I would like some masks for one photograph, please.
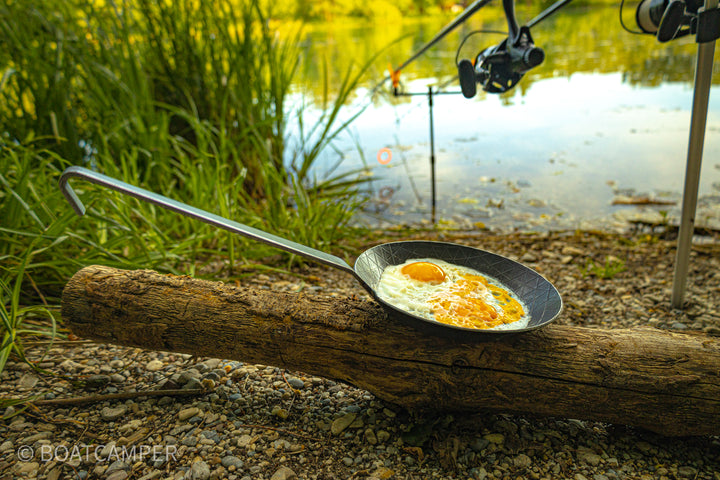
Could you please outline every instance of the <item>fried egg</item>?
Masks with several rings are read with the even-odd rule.
[[[393,265],[385,268],[376,289],[379,298],[400,309],[426,319],[466,328],[487,329],[520,329],[526,327],[530,319],[525,305],[506,287],[494,278],[483,275],[472,269],[456,265],[438,259],[424,258],[422,259],[410,259],[400,265]]]

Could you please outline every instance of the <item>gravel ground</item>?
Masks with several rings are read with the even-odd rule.
[[[561,418],[532,418],[499,414],[469,416],[446,414],[423,418],[379,400],[367,391],[304,373],[242,363],[242,359],[215,359],[97,344],[80,340],[47,346],[30,346],[27,354],[49,373],[39,373],[24,364],[11,361],[0,376],[0,395],[5,399],[39,395],[43,400],[127,393],[130,398],[58,406],[8,407],[0,424],[0,480],[17,478],[141,480],[160,479],[480,479],[720,479],[720,437],[668,438],[628,427]],[[494,251],[530,265],[552,281],[562,294],[566,306],[557,323],[613,328],[644,325],[683,331],[698,330],[720,336],[720,247],[711,241],[696,246],[692,254],[685,308],[681,311],[670,307],[675,243],[643,234],[568,233],[493,235],[432,234],[421,238],[453,241]],[[289,274],[255,275],[246,284],[281,291],[309,291],[364,295],[351,276],[324,268],[304,266]],[[181,394],[138,396],[132,393],[171,388],[186,390]],[[410,237],[387,235],[382,241]]]

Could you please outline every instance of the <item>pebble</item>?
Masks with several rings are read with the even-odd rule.
[[[19,386],[25,390],[29,390],[35,387],[40,379],[34,374],[27,373],[22,376],[19,381]]]
[[[520,454],[514,458],[513,461],[514,466],[520,468],[526,468],[531,466],[532,465],[532,461],[529,456],[528,456],[524,454]]]
[[[145,367],[147,371],[154,372],[158,371],[162,369],[164,365],[162,361],[155,359],[148,362]]]
[[[524,262],[533,263],[538,261],[538,257],[534,254],[530,252],[525,252],[520,258],[520,262]]]
[[[279,418],[284,420],[288,418],[289,414],[288,410],[278,407],[274,407],[271,412],[271,414]]]
[[[470,448],[474,451],[478,453],[482,452],[490,443],[488,439],[484,437],[475,437],[470,443]]]
[[[297,479],[297,475],[293,470],[288,467],[282,466],[273,474],[270,480],[290,480]]]
[[[357,414],[353,413],[347,413],[342,416],[337,418],[332,422],[331,427],[331,433],[334,435],[338,435],[346,429],[356,420]]]
[[[204,461],[200,460],[193,463],[190,468],[186,473],[185,478],[188,480],[207,480],[210,478],[211,472],[209,465]]]
[[[367,442],[371,445],[375,445],[378,443],[378,439],[376,434],[374,430],[371,428],[367,428],[364,433],[364,437]]]
[[[678,469],[678,474],[682,477],[691,478],[695,478],[698,472],[696,468],[689,466],[680,466]]]
[[[37,462],[32,461],[30,462],[21,463],[18,469],[17,468],[17,473],[21,475],[26,475],[38,471],[40,464]]]
[[[195,416],[200,412],[199,408],[195,407],[189,407],[178,412],[178,420],[183,421],[185,421]]]
[[[30,436],[29,436],[22,440],[25,444],[30,445],[40,440],[51,438],[53,434],[49,431],[44,431],[46,432],[40,432]]]
[[[183,390],[201,390],[205,387],[203,385],[203,381],[197,378],[190,378],[182,387]]]
[[[484,439],[486,440],[490,443],[497,444],[503,444],[505,440],[505,436],[503,434],[499,433],[492,433],[484,435]]]
[[[287,378],[288,383],[294,388],[299,390],[300,389],[304,388],[305,385],[303,380],[294,377],[291,377]]]
[[[110,422],[117,420],[125,415],[127,411],[127,407],[124,405],[120,405],[116,407],[105,407],[101,410],[100,414],[101,418],[105,421]]]
[[[115,471],[105,477],[105,480],[123,480],[127,479],[129,475],[128,474],[127,472],[123,470],[118,470],[120,471]]]
[[[176,458],[114,465],[106,456],[98,462],[74,465],[77,478],[163,480],[177,480],[197,478],[239,480],[294,478],[438,479],[487,480],[522,478],[529,480],[564,478],[579,480],[662,479],[719,480],[718,437],[673,439],[593,422],[483,414],[472,418],[435,422],[427,440],[419,449],[406,442],[406,433],[422,422],[415,415],[341,382],[264,365],[251,365],[214,359],[199,361],[185,354],[150,352],[110,345],[84,346],[53,346],[42,364],[56,373],[74,375],[84,381],[68,384],[44,378],[32,387],[43,398],[98,394],[91,388],[104,388],[101,393],[157,388],[163,384],[177,388],[202,385],[203,381],[214,382],[211,391],[200,394],[132,399],[124,403],[96,404],[79,407],[46,407],[44,420],[26,415],[16,407],[5,410],[15,417],[0,423],[0,472],[4,467],[1,457],[9,458],[29,439],[36,450],[42,445],[72,445],[78,434],[69,421],[92,425],[93,444],[173,446]],[[639,248],[625,243],[598,242],[587,236],[574,250],[563,248],[564,241],[549,245],[540,234],[532,239],[489,247],[513,259],[525,252],[533,255],[540,270],[555,282],[568,301],[560,323],[630,327],[648,323],[655,327],[720,332],[720,307],[713,290],[720,280],[720,259],[693,251],[696,261],[687,298],[693,307],[684,312],[669,308],[669,286],[660,269],[667,273],[674,262],[671,254],[653,252],[655,244]],[[580,274],[586,258],[601,259],[612,256],[624,262],[631,274],[602,280]],[[66,478],[69,466],[34,462],[13,464],[8,472],[12,478],[53,477]],[[35,374],[30,368],[10,362],[0,374],[0,393],[10,396]],[[441,461],[449,439],[457,439],[457,451],[450,456],[457,467],[444,468]],[[320,292],[345,294],[339,288],[334,281]],[[112,419],[107,410],[117,408],[129,416]],[[339,277],[337,285],[353,283]],[[29,468],[27,475],[17,472],[22,468]],[[160,362],[160,370],[148,370]]]
[[[380,480],[386,480],[391,478],[395,475],[395,471],[389,468],[385,467],[381,467],[372,472],[371,476],[372,476]]]
[[[580,448],[577,452],[577,457],[580,462],[593,466],[599,465],[602,459],[601,456],[589,450]]]
[[[238,470],[243,468],[244,462],[238,457],[233,455],[229,455],[222,458],[221,463],[223,467],[227,468],[231,466],[235,467]]]
[[[68,359],[66,359],[58,365],[59,368],[67,372],[72,373],[76,371],[77,370],[82,369],[82,365],[72,360]]]
[[[110,383],[112,380],[111,376],[106,375],[102,374],[95,374],[88,377],[85,382],[86,386],[90,388],[100,388]],[[115,382],[118,383],[124,382],[124,377],[120,376],[122,378],[121,382]]]

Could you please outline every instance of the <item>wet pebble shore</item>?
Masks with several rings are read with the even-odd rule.
[[[0,479],[229,479],[233,480],[332,479],[553,479],[594,480],[617,479],[720,479],[720,437],[670,438],[623,426],[563,418],[535,418],[501,413],[470,415],[446,413],[421,417],[380,400],[367,391],[310,374],[245,363],[240,359],[216,359],[82,342],[69,342],[53,345],[43,358],[46,346],[29,346],[27,354],[50,374],[39,373],[23,363],[10,361],[0,377],[0,394],[5,399],[37,395],[44,400],[126,394],[131,398],[22,409],[23,405],[5,407],[0,425]],[[551,280],[564,296],[565,308],[557,323],[615,328],[649,325],[665,329],[720,335],[720,249],[709,243],[693,251],[685,309],[676,311],[669,305],[675,244],[647,236],[628,236],[573,232],[506,236],[439,234],[435,239],[467,244],[500,253],[529,265]],[[322,268],[305,266],[290,274],[259,274],[246,284],[271,290],[363,295],[361,288],[349,276]],[[162,390],[173,394],[138,397],[131,392]]]

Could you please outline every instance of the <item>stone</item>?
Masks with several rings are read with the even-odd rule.
[[[111,473],[105,477],[105,480],[126,480],[128,477],[128,473],[124,470],[118,470]]]
[[[346,429],[356,420],[357,414],[353,413],[349,413],[337,418],[332,422],[331,427],[331,433],[334,435],[338,435]]]
[[[127,411],[127,407],[124,405],[120,405],[116,407],[104,407],[100,414],[103,421],[111,422],[119,419],[125,415]]]
[[[532,465],[532,461],[529,456],[528,456],[524,454],[520,454],[513,459],[513,463],[516,467],[521,468],[527,468],[531,466]]]
[[[39,380],[39,378],[35,375],[30,373],[26,373],[20,378],[19,383],[19,387],[24,389],[29,390],[35,387]]]
[[[485,440],[486,440],[491,443],[498,444],[503,444],[505,439],[504,435],[499,433],[492,433],[484,435]]]
[[[199,380],[201,376],[200,372],[196,369],[189,369],[179,374],[177,378],[177,383],[183,385],[192,379]]]
[[[198,461],[193,463],[189,470],[186,472],[185,477],[188,480],[209,480],[211,472],[209,465],[204,461]]]
[[[380,467],[371,474],[372,476],[377,478],[380,480],[387,480],[391,478],[395,475],[395,473],[392,469],[385,467]]]
[[[474,468],[470,470],[473,480],[484,480],[487,478],[488,474],[485,468],[481,467],[477,468]]]
[[[105,472],[106,476],[117,471],[124,471],[129,469],[129,465],[124,462],[120,460],[116,460],[111,463],[108,467]]]
[[[561,250],[561,255],[580,256],[585,255],[585,251],[577,247],[566,245]]]
[[[678,475],[682,477],[689,478],[695,478],[698,472],[699,471],[695,468],[690,466],[680,466],[678,469]]]
[[[66,359],[58,365],[59,368],[67,372],[74,372],[77,370],[82,368],[82,365],[69,359]]]
[[[249,435],[245,434],[243,435],[242,435],[236,439],[236,445],[241,448],[244,448],[248,446],[253,441],[253,437]]]
[[[530,262],[528,263],[536,262],[539,258],[534,254],[530,252],[527,252],[521,256],[520,259],[521,262]]]
[[[282,466],[273,474],[270,480],[290,480],[297,479],[297,475],[293,470],[286,466]]]
[[[364,437],[367,442],[372,445],[376,445],[378,443],[378,439],[375,433],[375,431],[371,428],[367,428],[364,433]]]
[[[163,362],[159,360],[156,359],[149,361],[146,365],[145,369],[151,372],[155,372],[161,370],[164,366]]]
[[[162,471],[158,470],[154,470],[139,478],[137,479],[140,480],[155,480],[162,477],[163,473]]]
[[[482,452],[489,444],[490,442],[489,440],[483,437],[477,437],[471,441],[469,445],[472,450],[478,453]]]
[[[304,384],[303,380],[293,377],[291,377],[287,379],[288,384],[294,388],[296,389],[300,389],[304,388]]]
[[[602,459],[599,455],[588,449],[580,448],[577,452],[577,457],[579,462],[587,464],[593,466],[598,466]]]
[[[210,371],[215,370],[221,362],[221,359],[208,359],[204,361],[197,364],[196,367],[199,370],[204,373]]]
[[[85,385],[89,388],[100,388],[106,385],[111,382],[111,376],[100,374],[95,374],[88,377],[85,381]],[[124,377],[120,376],[123,380],[124,382]]]
[[[26,463],[21,463],[17,471],[17,473],[23,476],[27,474],[34,473],[38,471],[40,466],[38,462],[24,462]]]
[[[48,474],[46,478],[46,480],[57,480],[59,479],[62,472],[61,468],[60,467],[56,467],[51,470]]]
[[[195,407],[190,407],[179,411],[178,414],[178,419],[181,421],[185,421],[195,416],[200,412],[199,408]]]
[[[203,381],[197,378],[191,378],[182,386],[181,390],[201,390],[205,388],[203,385]]]
[[[221,463],[222,467],[228,468],[232,466],[237,469],[241,469],[244,465],[244,463],[238,456],[229,455],[222,458]]]
[[[271,414],[283,420],[287,419],[289,415],[289,413],[286,409],[278,407],[275,407],[271,412]]]
[[[48,431],[43,431],[45,432],[41,432],[37,433],[25,438],[23,441],[26,445],[31,445],[36,442],[40,440],[48,439],[52,437],[52,432]]]

